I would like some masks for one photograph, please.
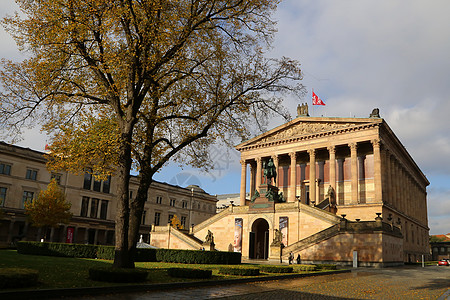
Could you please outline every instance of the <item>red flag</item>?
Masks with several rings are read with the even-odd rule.
[[[325,104],[314,92],[313,90],[312,92],[312,104],[315,105],[324,105],[325,107]]]

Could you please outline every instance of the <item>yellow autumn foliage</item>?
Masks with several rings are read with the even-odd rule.
[[[26,202],[24,205],[26,214],[29,218],[33,226],[38,227],[58,227],[60,223],[68,224],[72,216],[72,213],[70,213],[71,203],[66,201],[65,195],[58,185],[54,178],[49,184],[46,190],[40,191],[38,197],[30,202]]]

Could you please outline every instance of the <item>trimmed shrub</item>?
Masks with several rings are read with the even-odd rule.
[[[260,274],[260,270],[257,268],[248,268],[228,267],[222,267],[220,268],[219,269],[219,274],[233,275],[244,276],[257,276]]]
[[[241,264],[241,253],[216,251],[185,250],[165,249],[156,249],[156,261],[169,262],[183,263],[190,264]]]
[[[136,249],[135,258],[135,262],[168,262],[192,264],[241,264],[241,253],[216,251],[183,250],[167,249],[152,249],[144,248],[142,249]],[[43,255],[69,257],[94,258],[113,260],[115,255],[115,246],[109,246],[86,245],[76,244],[50,243],[32,242],[22,241],[17,243],[17,249],[19,254]]]
[[[33,269],[21,268],[2,268],[0,271],[0,289],[13,288],[21,288],[33,286],[37,284],[38,280],[38,271]]]
[[[337,266],[333,264],[317,264],[317,267],[322,270],[336,270],[337,268]]]
[[[204,279],[211,278],[212,274],[212,270],[208,270],[189,268],[169,268],[167,271],[169,276],[173,277],[182,278],[187,278]]]
[[[146,281],[148,276],[148,271],[140,269],[129,269],[109,267],[98,267],[94,268],[89,268],[89,279],[97,281],[108,282],[127,283],[142,282]]]
[[[312,272],[312,271],[316,271],[318,269],[316,265],[296,265],[295,268],[301,271]]]
[[[281,266],[269,265],[265,265],[263,266],[259,266],[259,268],[261,272],[270,273],[292,273],[293,271],[293,267],[289,266]]]
[[[97,246],[97,258],[99,259],[110,260],[114,260],[115,252],[115,247],[113,246]]]
[[[167,249],[162,249],[142,248],[138,248],[140,249],[136,249],[136,253],[135,260],[137,262],[156,262],[157,260],[157,251],[161,250],[165,250]]]
[[[40,242],[21,241],[17,243],[17,249],[18,253],[22,254],[41,255],[54,256],[69,257],[92,258],[97,258],[97,246],[93,245],[72,244]]]

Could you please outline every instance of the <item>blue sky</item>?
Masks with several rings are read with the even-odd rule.
[[[297,60],[302,64],[304,75],[303,82],[309,92],[302,101],[311,103],[312,87],[325,103],[326,107],[314,107],[314,116],[367,117],[373,108],[378,107],[381,115],[393,130],[432,184],[427,188],[430,234],[450,233],[450,131],[450,20],[448,16],[450,2],[446,0],[425,1],[421,0],[360,1],[356,0],[318,0],[314,1],[286,0],[281,3],[275,16],[278,21],[278,31],[270,55],[274,57],[288,56]],[[214,147],[216,169],[206,174],[186,166],[183,170],[174,164],[166,167],[156,176],[157,180],[183,185],[194,183],[198,184],[211,194],[238,193],[240,181],[239,155],[235,150]],[[19,145],[43,151],[47,139],[37,129],[24,132],[24,138]],[[0,28],[0,57],[15,59],[20,58],[13,40]],[[0,16],[13,13],[17,8],[12,0],[1,0],[0,5]],[[285,104],[295,116],[298,99],[285,98]],[[269,127],[281,125],[281,120],[273,119]]]

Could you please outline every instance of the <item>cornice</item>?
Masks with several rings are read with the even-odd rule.
[[[380,123],[370,123],[368,124],[364,124],[327,131],[320,132],[311,134],[303,135],[290,138],[263,143],[257,144],[252,144],[247,146],[239,147],[239,145],[235,147],[239,151],[246,151],[265,148],[282,145],[295,143],[303,141],[307,141],[312,139],[336,135],[344,133],[355,132],[365,130],[372,128],[379,128]]]

